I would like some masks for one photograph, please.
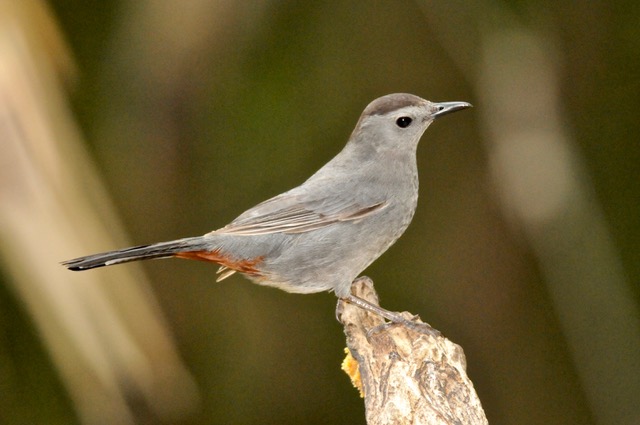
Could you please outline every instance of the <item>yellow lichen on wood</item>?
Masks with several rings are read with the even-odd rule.
[[[360,398],[364,398],[364,393],[362,385],[361,377],[359,369],[359,365],[357,361],[351,354],[350,350],[347,348],[344,349],[346,356],[342,363],[341,368],[349,377],[354,387],[358,389],[360,394]]]

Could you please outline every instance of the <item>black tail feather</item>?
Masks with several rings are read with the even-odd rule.
[[[70,270],[79,271],[128,262],[150,259],[166,258],[171,257],[180,252],[185,252],[202,250],[206,249],[206,245],[204,237],[192,237],[166,242],[132,247],[119,250],[95,254],[61,262],[61,264]]]

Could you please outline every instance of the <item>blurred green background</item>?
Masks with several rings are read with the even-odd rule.
[[[103,186],[128,237],[107,226],[115,240],[75,248],[47,239],[51,279],[72,279],[55,262],[101,250],[202,234],[226,224],[245,209],[302,182],[343,147],[363,108],[376,97],[393,92],[409,92],[434,101],[468,100],[476,107],[437,122],[424,135],[418,154],[421,182],[420,202],[413,223],[405,235],[365,273],[374,279],[384,308],[414,312],[464,348],[471,377],[491,424],[640,424],[640,323],[638,319],[640,266],[640,2],[550,2],[530,1],[244,2],[205,0],[152,2],[53,0],[48,3],[10,0],[2,6],[2,39],[20,29],[31,35],[28,50],[35,59],[63,65],[32,68],[69,96],[50,115],[51,123],[64,114],[78,142],[75,147],[54,148],[60,169],[79,167],[69,186],[94,194]],[[143,291],[176,354],[170,363],[184,368],[180,385],[157,379],[141,360],[136,366],[97,374],[118,389],[121,423],[345,424],[364,423],[363,402],[339,368],[345,343],[341,327],[334,318],[335,298],[332,294],[294,295],[252,285],[238,275],[216,285],[213,266],[194,262],[170,260],[142,265],[151,285]],[[100,410],[111,411],[112,399],[88,396],[93,377],[55,367],[65,354],[51,356],[56,330],[43,340],[45,319],[36,319],[23,290],[33,279],[16,270],[22,261],[26,270],[44,259],[22,254],[29,241],[42,248],[45,229],[28,233],[19,244],[6,221],[3,226],[0,298],[0,423],[117,423]],[[116,267],[73,275],[72,287],[90,286],[90,274],[112,280],[108,290],[125,291],[132,282],[113,278]],[[59,189],[60,218],[78,210]],[[0,183],[6,191],[20,186],[6,167]],[[74,219],[69,228],[89,236],[94,228]],[[97,333],[79,330],[73,342],[80,347]],[[142,343],[153,337],[141,325],[135,333]],[[72,149],[89,151],[82,168]],[[118,350],[109,343],[86,358]],[[106,209],[91,199],[99,224]],[[137,325],[135,304],[124,324]],[[140,390],[129,375],[147,378]],[[152,402],[160,385],[165,402]],[[184,395],[182,407],[166,407]],[[0,45],[0,55],[19,38]],[[15,63],[3,54],[0,67]],[[57,292],[45,279],[42,287]],[[42,229],[58,227],[55,219]],[[39,106],[52,105],[45,96]],[[153,363],[154,349],[145,358]]]

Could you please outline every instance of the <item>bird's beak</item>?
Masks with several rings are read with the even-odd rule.
[[[453,112],[472,107],[471,103],[456,101],[452,102],[448,102],[434,103],[433,105],[437,111],[432,114],[434,119]]]

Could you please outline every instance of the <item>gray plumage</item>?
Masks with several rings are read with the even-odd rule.
[[[364,110],[345,148],[300,186],[266,201],[246,211],[227,226],[202,236],[108,252],[63,262],[70,270],[80,270],[151,258],[178,257],[213,261],[222,265],[220,278],[224,278],[238,270],[257,283],[297,293],[308,293],[332,290],[341,298],[350,296],[350,283],[401,236],[411,221],[418,201],[418,175],[416,163],[416,149],[421,136],[434,119],[441,115],[472,106],[463,102],[432,103],[411,94],[392,94],[374,100]]]

